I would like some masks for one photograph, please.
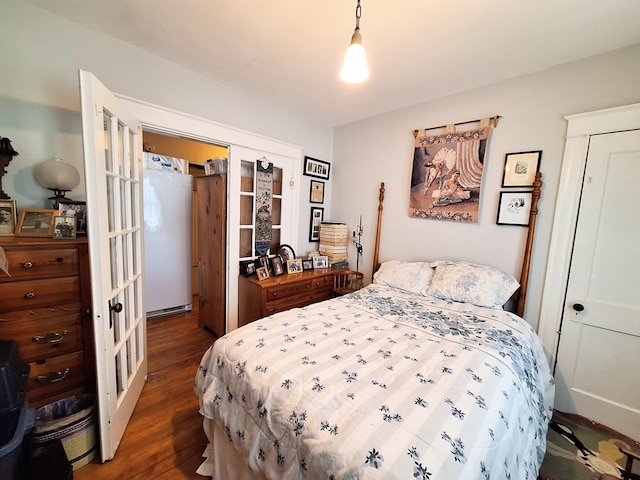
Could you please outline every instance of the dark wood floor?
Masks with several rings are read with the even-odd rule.
[[[207,442],[202,427],[202,417],[198,412],[198,400],[193,391],[194,378],[202,355],[215,339],[213,335],[198,327],[197,311],[156,318],[148,320],[148,379],[114,459],[104,464],[95,462],[74,471],[74,480],[128,479],[160,479],[165,480],[204,479],[194,472],[202,461],[201,456]]]

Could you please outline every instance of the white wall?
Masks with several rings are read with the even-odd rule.
[[[37,184],[34,178],[34,166],[47,159],[58,157],[74,164],[82,173],[83,169],[78,69],[93,72],[111,91],[255,133],[304,147],[306,155],[331,161],[333,134],[332,129],[240,91],[217,83],[178,65],[100,33],[95,32],[18,0],[3,0],[0,16],[0,61],[2,76],[0,84],[0,136],[10,138],[14,149],[20,153],[10,164],[2,181],[3,190],[18,203],[18,208],[48,208],[47,198],[51,193]],[[308,205],[309,177],[303,177],[300,205]],[[305,228],[299,233],[298,248],[305,252],[311,247],[307,242],[308,233]],[[84,182],[70,193],[69,197],[78,200],[85,199]],[[302,208],[301,225],[308,225],[309,208]]]
[[[339,127],[335,130],[332,207],[333,219],[348,222],[352,230],[362,213],[365,233],[363,240],[365,264],[363,270],[370,277],[377,212],[379,183],[384,180],[386,187],[380,257],[381,261],[392,259],[410,260],[463,259],[495,266],[519,277],[522,255],[527,231],[525,227],[495,225],[505,154],[511,152],[542,150],[541,169],[545,183],[541,197],[525,318],[535,327],[538,323],[539,310],[566,131],[565,115],[634,103],[640,101],[640,44],[610,53],[415,106]],[[413,130],[493,116],[502,115],[498,128],[493,130],[486,157],[479,223],[474,225],[434,220],[414,219],[408,216],[410,182],[413,154]],[[350,248],[351,265],[355,264],[355,250]]]

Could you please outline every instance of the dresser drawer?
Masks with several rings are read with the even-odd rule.
[[[79,313],[59,317],[43,318],[5,322],[0,323],[3,337],[13,339],[18,342],[21,357],[26,362],[38,360],[82,350],[81,314]]]
[[[317,290],[323,290],[328,291],[333,289],[333,284],[334,282],[333,275],[328,275],[330,276],[325,276],[313,279],[311,282],[312,289]]]
[[[54,277],[57,278],[78,275],[78,256],[77,249],[68,247],[55,248],[13,247],[9,249],[5,249],[5,253],[7,258],[10,277],[3,273],[0,276],[0,282],[12,282],[17,280]]]
[[[30,372],[27,389],[27,398],[30,404],[38,402],[47,397],[51,397],[75,388],[82,386],[84,382],[84,373],[82,363],[84,354],[80,351],[69,354],[55,357],[45,360],[30,362]]]
[[[291,296],[267,303],[265,307],[265,315],[270,315],[296,307],[302,307],[308,305],[310,302],[310,295],[306,292],[296,295]]]
[[[284,284],[267,288],[266,293],[266,301],[269,302],[284,299],[302,294],[308,294],[311,288],[311,281],[307,280],[307,281]]]
[[[78,301],[80,297],[80,284],[79,277],[56,278],[39,280],[32,280],[18,281],[10,283],[0,283],[0,312],[16,309],[25,309]]]

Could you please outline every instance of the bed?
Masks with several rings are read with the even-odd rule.
[[[371,284],[354,293],[258,320],[221,337],[204,354],[194,383],[209,442],[204,461],[197,473],[219,479],[402,479],[513,478],[535,480],[545,452],[547,427],[552,414],[554,384],[541,343],[530,325],[519,316],[501,308],[518,288],[518,282],[508,274],[488,266],[443,260],[432,262],[382,262]]]

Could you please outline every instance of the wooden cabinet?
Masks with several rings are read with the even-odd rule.
[[[331,298],[333,285],[333,274],[336,270],[326,269],[320,269],[294,274],[288,274],[259,281],[256,276],[247,277],[239,276],[239,326],[243,326],[257,319],[296,307],[301,307]]]
[[[198,260],[199,310],[199,325],[211,331],[218,336],[224,335],[226,331],[226,228],[227,221],[226,204],[226,175],[211,175],[193,179],[197,184],[197,195],[196,208],[197,212]]]
[[[68,240],[35,239],[15,237],[0,238],[0,244],[7,258],[10,276],[0,271],[0,338],[17,340],[22,359],[30,364],[30,373],[27,390],[27,397],[30,407],[35,408],[67,396],[95,390],[93,335],[91,328],[91,318],[88,314],[91,304],[88,250],[86,239]]]

